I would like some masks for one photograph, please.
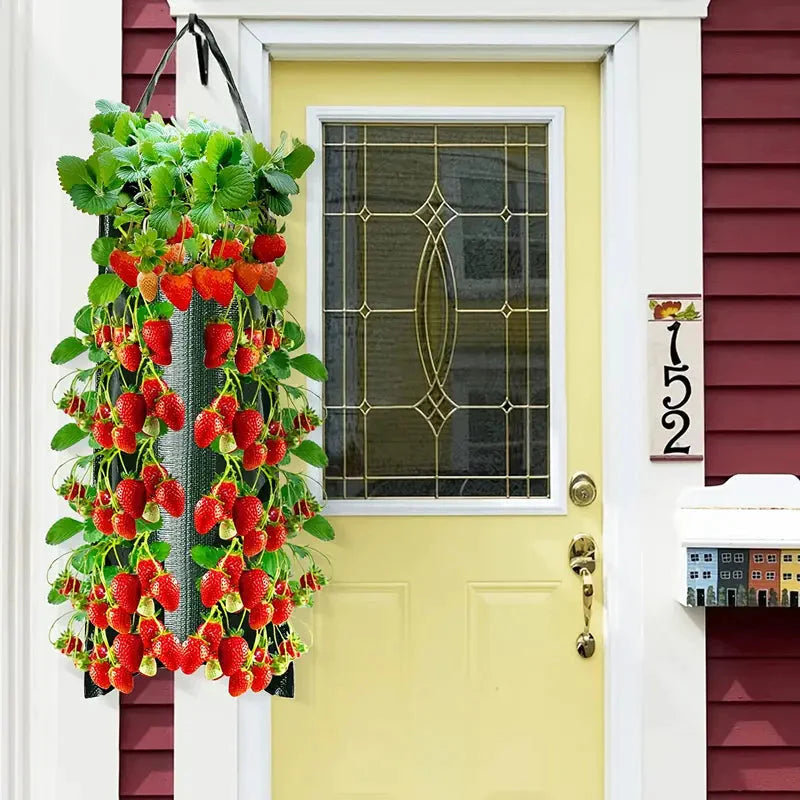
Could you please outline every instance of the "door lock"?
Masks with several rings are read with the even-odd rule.
[[[573,504],[580,507],[584,507],[592,504],[597,496],[597,487],[592,477],[588,474],[584,472],[578,472],[571,477],[569,488],[569,495]]]
[[[596,568],[596,544],[594,538],[587,534],[579,534],[572,538],[569,548],[569,561],[570,567],[582,583],[582,604],[584,623],[583,631],[579,634],[576,640],[576,648],[579,655],[583,658],[588,659],[594,655],[596,647],[596,641],[590,630],[594,591],[593,574]]]

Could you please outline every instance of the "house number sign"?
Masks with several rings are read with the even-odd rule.
[[[703,332],[702,297],[698,295],[650,295],[648,299],[648,379],[650,446],[650,460],[655,461],[686,460],[703,460],[703,422],[702,415],[703,367]]]

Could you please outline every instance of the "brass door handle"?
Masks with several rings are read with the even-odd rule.
[[[596,641],[590,630],[594,591],[593,576],[596,566],[596,544],[593,538],[586,534],[578,534],[571,540],[569,548],[569,566],[581,581],[582,587],[582,602],[584,625],[583,630],[578,636],[576,642],[576,648],[580,656],[584,658],[592,658],[596,648]]]

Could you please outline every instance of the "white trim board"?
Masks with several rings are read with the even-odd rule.
[[[331,500],[325,504],[325,515],[409,516],[413,515],[444,516],[478,514],[501,514],[562,515],[567,513],[567,466],[565,256],[564,156],[564,109],[560,107],[399,107],[360,106],[356,107],[307,107],[307,143],[319,154],[323,150],[323,122],[509,122],[544,123],[548,125],[548,190],[549,293],[550,435],[549,448],[551,497],[538,499],[474,498],[456,499],[390,498]],[[323,251],[323,159],[317,158],[306,175],[307,315],[307,351],[322,354],[324,264]],[[311,397],[319,414],[322,410],[318,398],[323,388],[320,383],[310,381]],[[313,486],[321,487],[322,470],[310,469]],[[323,429],[313,431],[312,439],[322,446]]]
[[[671,518],[681,489],[703,484],[703,463],[657,464],[649,462],[646,416],[646,333],[640,311],[644,296],[661,291],[699,292],[702,288],[700,25],[707,3],[680,0],[599,4],[592,0],[557,0],[506,4],[486,26],[508,17],[510,8],[523,20],[569,19],[560,28],[571,49],[585,48],[584,57],[595,59],[598,45],[606,52],[603,69],[603,307],[603,414],[604,472],[602,480],[606,697],[606,800],[705,800],[705,623],[674,602],[674,573],[651,565],[672,563],[680,549]],[[336,19],[302,19],[322,7],[317,0],[300,0],[285,11],[264,11],[264,4],[250,0],[173,0],[173,12],[221,15],[212,25],[223,48],[244,76],[268,76],[270,52],[282,46],[270,37],[278,19],[288,16],[303,23],[303,58],[310,43],[321,51],[346,37],[348,12],[361,7],[363,17],[385,15],[354,0],[337,4]],[[213,75],[208,90],[197,89],[194,47],[181,44],[178,54],[178,108],[182,115],[190,109],[234,124],[223,82]],[[478,16],[476,3],[412,2],[407,7],[407,16],[436,15],[434,50],[449,27],[470,16],[487,17],[484,3]],[[407,18],[382,20],[384,46],[398,59],[419,60],[427,55],[418,42],[408,42]],[[496,41],[496,60],[543,58],[563,51],[564,43],[535,39],[545,29],[532,26],[529,47],[506,50]],[[246,101],[257,136],[270,130],[269,87],[247,78]],[[204,786],[199,762],[193,789],[176,793],[176,800],[217,800],[213,790]],[[238,800],[249,800],[253,776],[240,770]],[[375,58],[372,47],[355,44],[349,55],[353,60]],[[623,23],[618,27],[598,28],[598,17]],[[236,730],[221,724],[219,736],[236,736]],[[240,713],[239,731],[250,724]],[[176,727],[177,747],[184,732]],[[270,25],[253,24],[268,18]]]

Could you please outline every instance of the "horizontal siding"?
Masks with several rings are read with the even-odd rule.
[[[800,4],[795,0],[712,0],[709,10],[709,15],[703,25],[703,34],[721,32],[743,32],[743,33],[800,31]]]
[[[706,429],[713,432],[758,431],[772,431],[775,419],[787,419],[792,431],[800,431],[800,387],[782,387],[728,387],[722,388],[710,387],[706,388],[706,408],[707,420]]]
[[[800,209],[800,166],[777,165],[773,166],[765,165],[758,166],[744,165],[713,165],[705,168],[703,184],[704,204],[707,211],[731,209],[743,210],[760,209]]]
[[[742,33],[720,32],[716,33],[706,27],[703,35],[702,44],[703,67],[705,76],[729,75],[741,75],[754,76],[767,75],[793,75],[800,74],[800,32],[760,33],[746,32]]]
[[[722,386],[764,387],[781,386],[800,386],[800,343],[788,342],[706,342],[706,388]],[[706,425],[714,424],[706,415]]]
[[[703,125],[704,164],[783,165],[800,164],[800,122],[790,120],[764,121],[743,119],[745,120],[706,120]]]

